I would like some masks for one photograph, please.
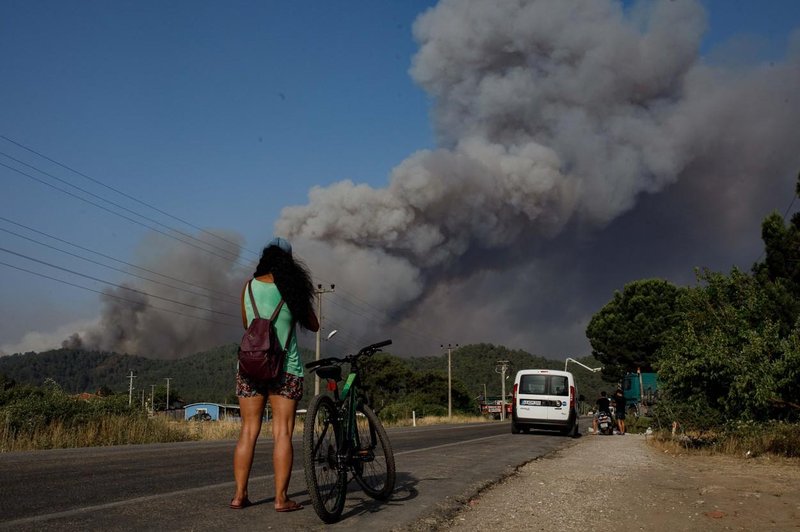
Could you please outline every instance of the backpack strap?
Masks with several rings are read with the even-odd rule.
[[[284,351],[288,351],[288,346],[295,331],[295,323],[294,318],[291,322],[290,329],[287,339],[283,347]],[[270,321],[274,323],[284,303],[284,299],[281,299],[270,319]]]
[[[274,322],[278,315],[284,303],[283,299],[281,299],[278,304],[273,313],[270,319],[270,321]]]

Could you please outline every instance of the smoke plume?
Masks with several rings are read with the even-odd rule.
[[[246,274],[238,260],[241,244],[241,237],[228,232],[216,231],[217,238],[204,234],[197,236],[194,245],[177,245],[176,241],[155,233],[149,234],[141,243],[136,253],[136,264],[142,267],[136,272],[153,281],[131,282],[105,290],[102,297],[103,311],[99,322],[85,331],[72,335],[61,344],[65,347],[112,351],[159,358],[173,358],[196,352],[231,341],[242,333],[238,294]]]
[[[616,0],[444,0],[418,18],[413,29],[419,48],[409,73],[431,98],[438,148],[416,152],[394,167],[384,188],[344,181],[310,190],[308,204],[284,208],[274,233],[289,238],[318,279],[333,283],[385,317],[384,331],[371,330],[356,317],[346,327],[373,342],[401,330],[418,332],[419,342],[408,339],[395,351],[427,355],[442,343],[494,342],[552,357],[589,354],[583,332],[589,319],[626,281],[656,276],[689,283],[693,266],[748,266],[758,255],[759,220],[772,209],[785,206],[800,162],[800,37],[796,36],[784,60],[761,64],[711,63],[699,54],[706,23],[705,12],[697,0],[658,0],[638,3],[627,10]],[[232,328],[169,315],[109,298],[100,328],[80,339],[95,347],[141,353],[187,353],[236,336],[241,324],[228,317]],[[164,252],[147,263],[228,294],[237,294],[242,275],[235,260],[208,259],[207,254],[161,243],[148,248]],[[237,303],[176,294],[169,295],[237,315]]]
[[[441,333],[505,343],[511,337],[524,347],[554,355],[557,347],[580,348],[575,336],[599,307],[589,308],[586,299],[603,302],[601,295],[574,293],[594,275],[585,271],[595,259],[578,255],[582,239],[630,226],[608,227],[645,198],[673,186],[681,190],[664,214],[681,231],[680,214],[670,209],[717,213],[702,231],[716,240],[746,224],[755,224],[774,199],[792,197],[786,171],[798,163],[796,125],[800,116],[800,63],[796,47],[784,62],[733,69],[709,65],[698,54],[705,27],[705,12],[698,2],[689,0],[646,2],[625,11],[619,2],[607,0],[484,2],[480,0],[443,0],[416,21],[413,32],[420,46],[410,74],[430,95],[440,148],[415,153],[395,168],[385,189],[346,181],[310,191],[308,205],[284,208],[275,232],[304,243],[312,265],[393,317],[391,322],[415,326],[428,322]],[[549,331],[554,338],[565,331],[573,340],[547,339],[549,322],[558,322],[560,332]],[[605,301],[616,286],[605,283]]]

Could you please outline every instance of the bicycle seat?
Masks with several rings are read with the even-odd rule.
[[[334,380],[338,382],[342,379],[342,371],[341,366],[335,365],[330,366],[326,366],[317,368],[316,371],[317,375],[322,379],[330,379]]]

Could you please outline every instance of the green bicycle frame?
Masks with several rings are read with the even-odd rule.
[[[338,411],[341,442],[343,442],[341,459],[348,460],[350,450],[354,447],[357,449],[360,443],[358,440],[358,432],[356,429],[356,419],[357,399],[356,395],[358,388],[358,376],[356,368],[351,368],[350,372],[344,380],[341,390],[341,393],[335,392],[335,399],[339,406]]]

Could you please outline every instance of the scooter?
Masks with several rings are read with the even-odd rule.
[[[613,435],[614,431],[614,423],[611,417],[608,413],[600,411],[598,415],[597,421],[598,433],[604,435]]]

